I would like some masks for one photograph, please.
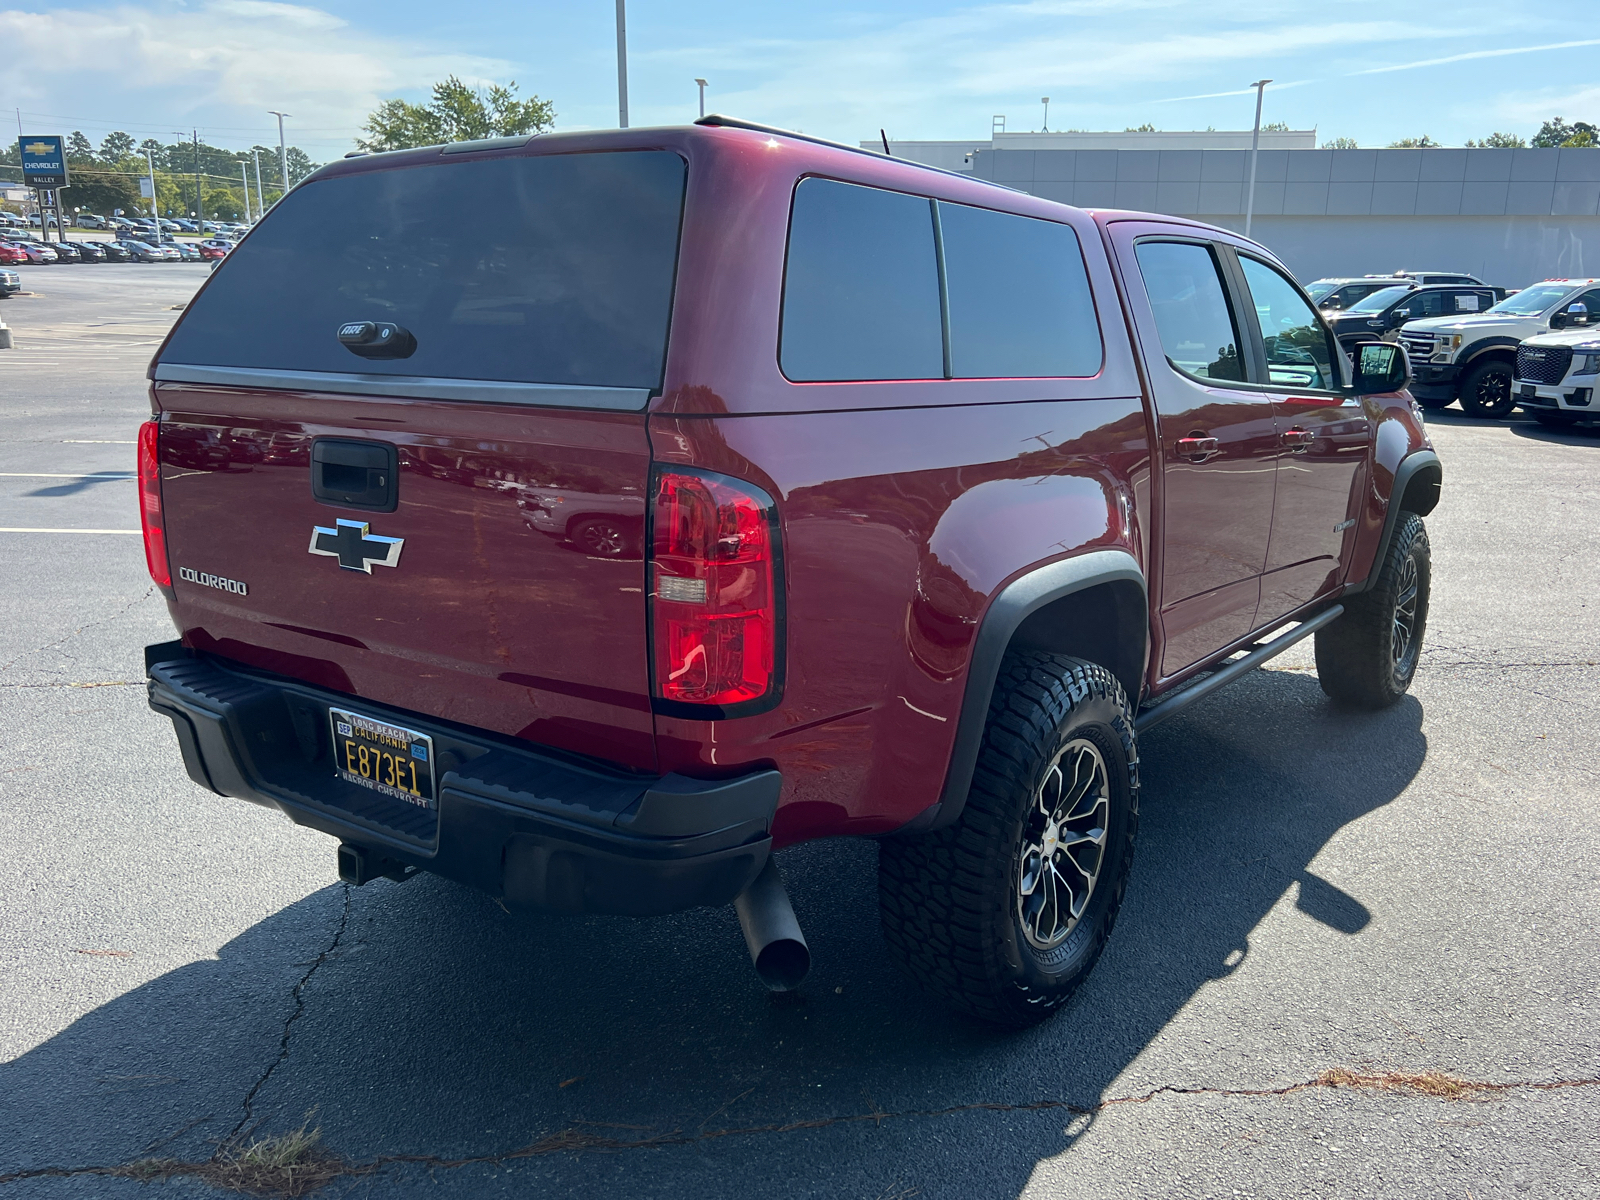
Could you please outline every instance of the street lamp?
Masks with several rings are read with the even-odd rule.
[[[1050,102],[1050,98],[1046,96],[1041,98],[1041,102],[1044,107],[1044,119],[1042,132],[1048,132],[1048,106]]]
[[[626,27],[625,0],[616,0],[616,25],[619,114],[619,127],[626,129],[629,125],[626,44]]]
[[[1255,119],[1253,128],[1247,205],[1244,235],[1249,238],[1251,231],[1257,172],[1257,161],[1264,89],[1273,79],[1263,79],[1249,85],[1257,90],[1257,99],[1255,109]]]
[[[708,85],[706,80],[702,78],[697,78],[693,81],[697,84],[699,92],[699,117],[703,119],[705,115],[705,90]]]
[[[270,115],[275,115],[278,120],[278,129],[280,137],[280,158],[282,177],[283,191],[285,195],[289,189],[289,176],[287,166],[286,151],[284,131],[284,118],[292,115],[285,112],[279,112],[275,110],[268,110]]]

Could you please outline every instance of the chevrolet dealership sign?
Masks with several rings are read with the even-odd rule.
[[[64,138],[58,135],[37,135],[18,138],[25,185],[34,188],[55,188],[69,186],[68,171],[64,151]]]

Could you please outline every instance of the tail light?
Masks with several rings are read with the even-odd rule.
[[[158,422],[150,421],[141,425],[138,439],[137,470],[143,537],[148,569],[153,580],[162,587],[171,587],[171,578],[166,547],[158,452]]]
[[[655,696],[661,701],[753,711],[745,705],[768,706],[777,699],[781,685],[782,651],[780,550],[774,503],[763,491],[728,477],[706,473],[665,472],[658,474],[654,500],[651,575],[651,629]]]

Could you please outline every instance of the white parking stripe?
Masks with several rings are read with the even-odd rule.
[[[103,472],[84,474],[50,473],[16,473],[0,472],[0,477],[25,478],[91,479],[114,480],[130,480],[136,477],[133,472]]]
[[[55,534],[103,534],[126,535],[141,535],[141,530],[115,529],[60,528],[0,527],[0,533],[32,533]]]

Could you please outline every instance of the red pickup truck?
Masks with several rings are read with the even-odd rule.
[[[1321,686],[1337,701],[1376,708],[1399,699],[1414,674],[1427,617],[1430,557],[1421,518],[1437,504],[1441,478],[1396,345],[1361,345],[1348,360],[1300,286],[1267,250],[1228,231],[1154,214],[1076,210],[974,179],[724,117],[687,127],[518,137],[351,158],[324,168],[289,194],[217,267],[157,353],[138,459],[147,560],[181,637],[147,650],[151,706],[172,720],[189,775],[208,790],[270,806],[339,840],[339,875],[351,884],[434,871],[526,908],[646,915],[732,902],[768,986],[796,987],[810,958],[771,853],[811,838],[879,838],[883,931],[913,978],[971,1015],[1012,1026],[1037,1021],[1064,1003],[1102,951],[1126,884],[1138,816],[1137,734],[1313,633]],[[555,496],[573,512],[638,514],[636,532],[589,538],[527,519]]]

